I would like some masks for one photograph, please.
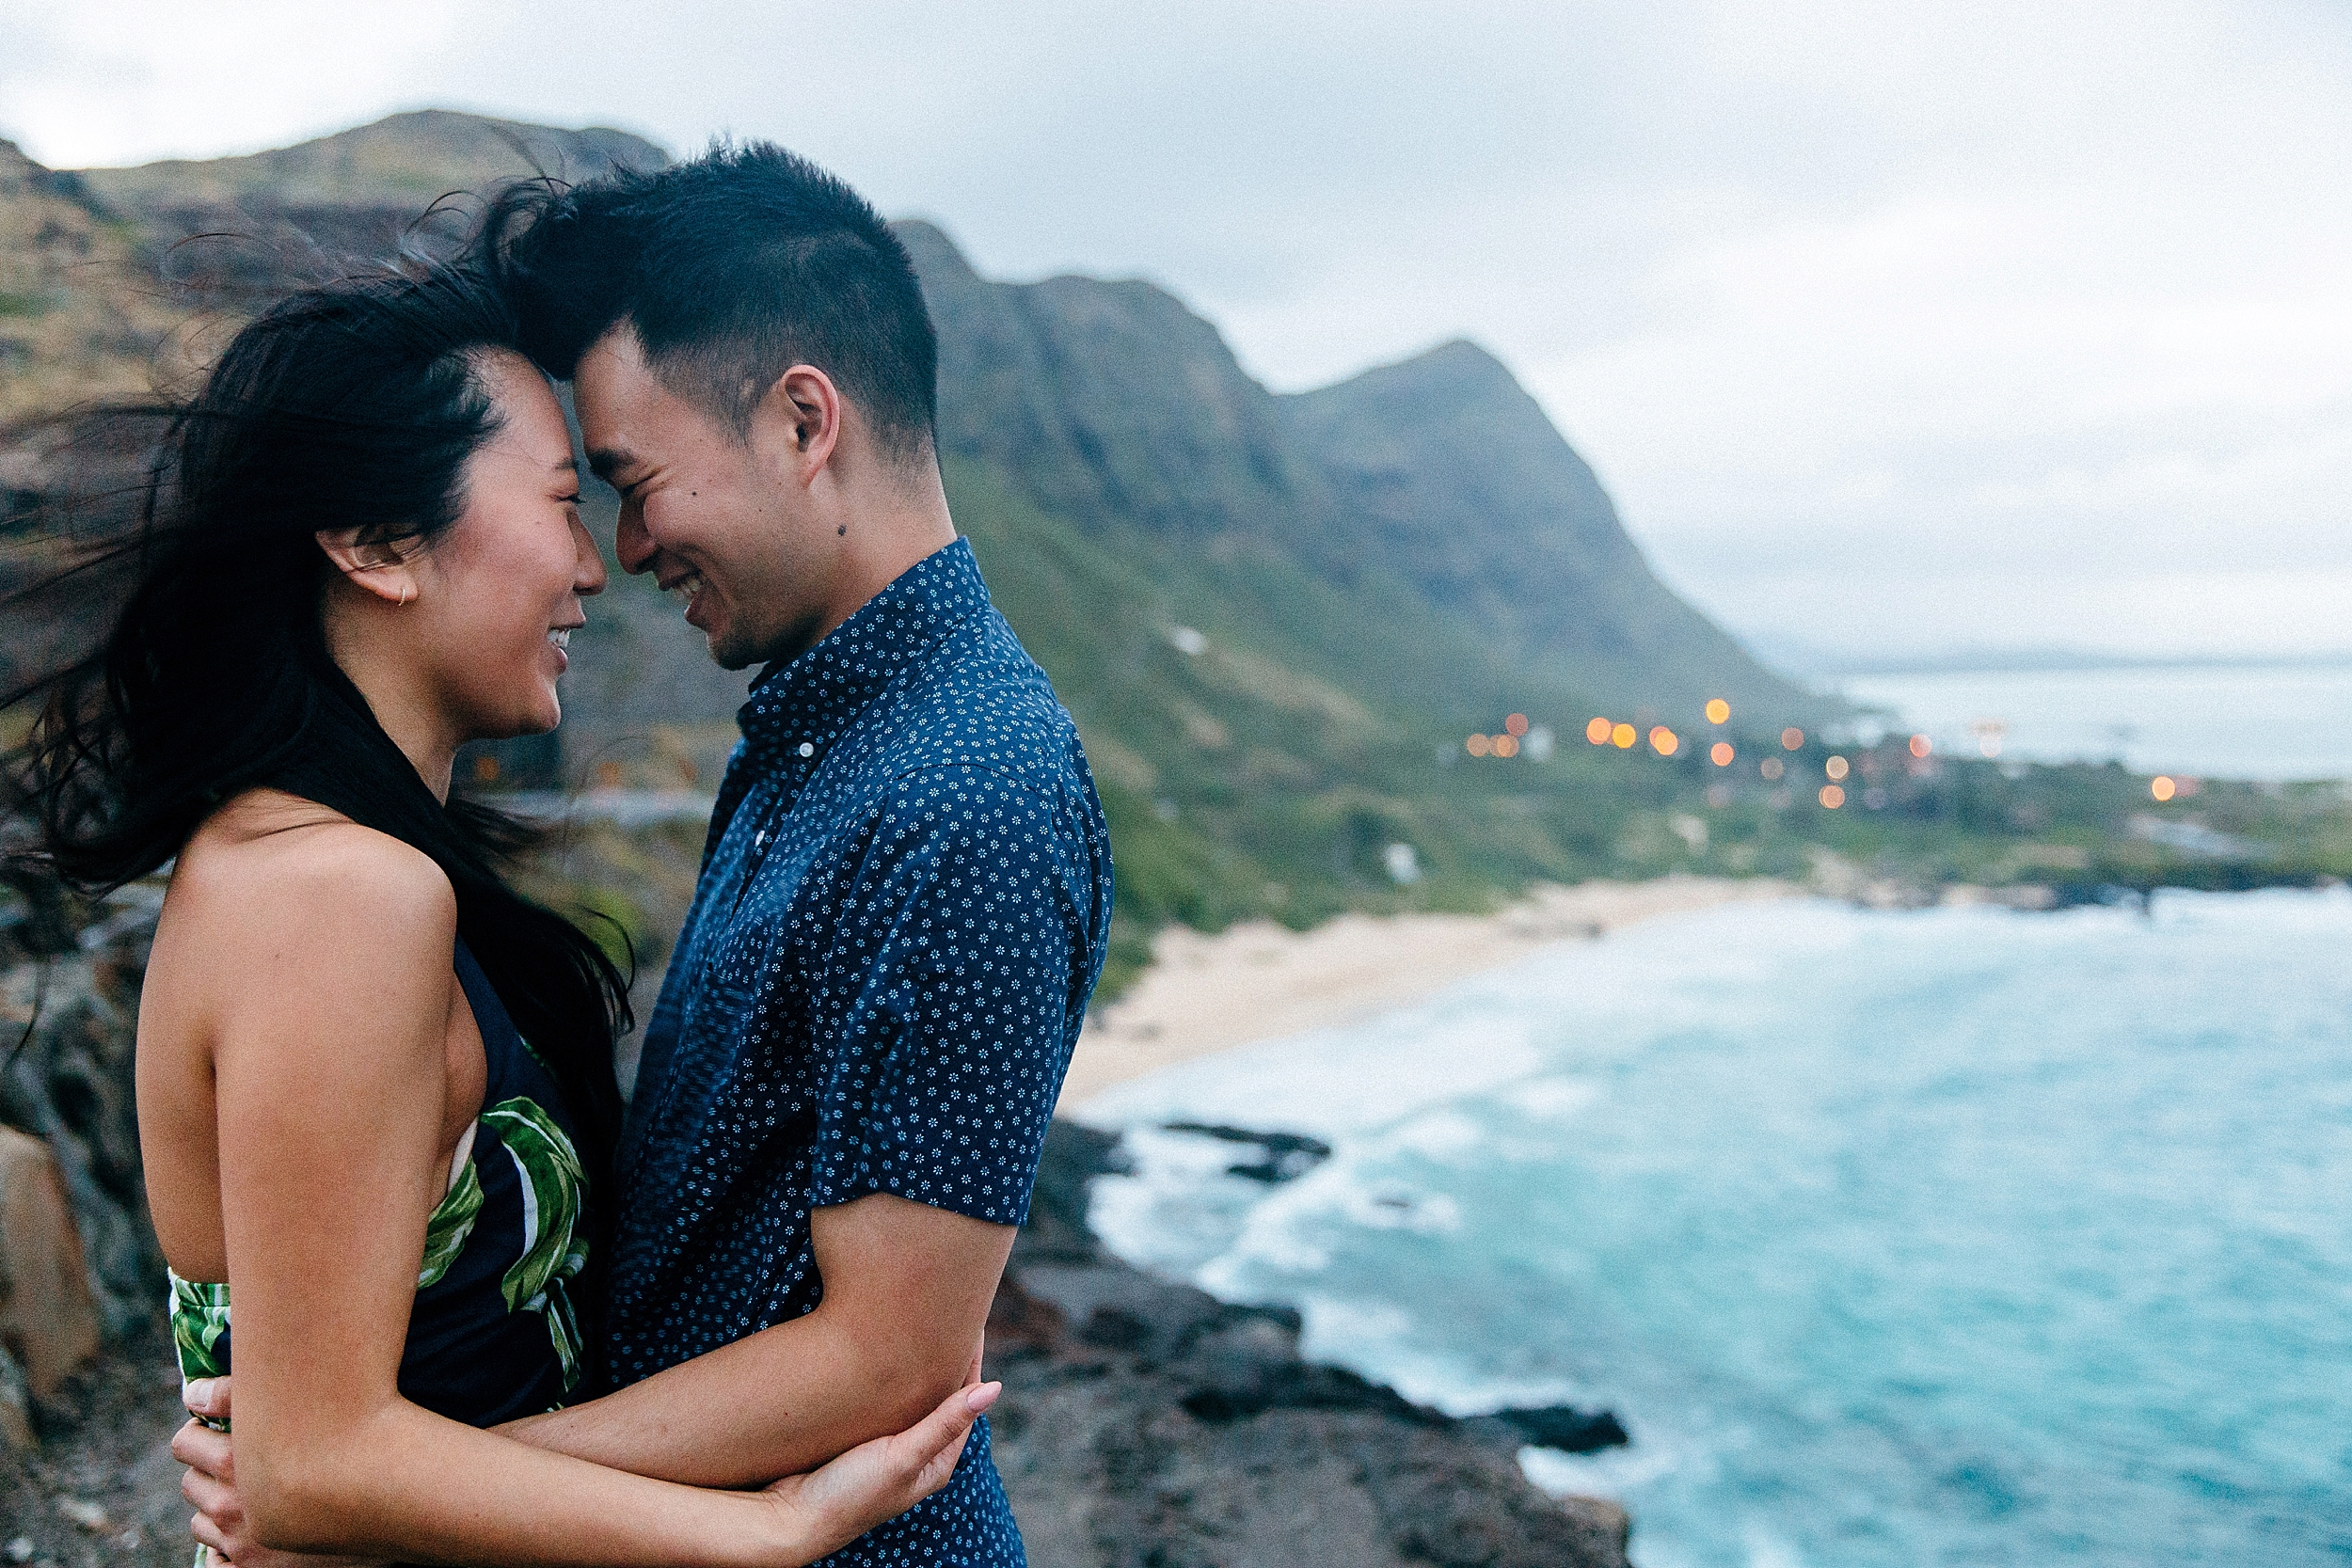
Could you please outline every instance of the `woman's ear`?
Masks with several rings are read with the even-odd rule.
[[[356,587],[394,605],[405,605],[419,596],[420,587],[411,565],[392,545],[382,542],[359,543],[358,529],[316,531],[315,540],[336,568]]]

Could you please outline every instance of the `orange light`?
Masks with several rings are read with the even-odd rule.
[[[2170,801],[2178,791],[2175,781],[2168,776],[2157,776],[2152,781],[2151,791],[2153,798],[2159,802]]]
[[[1718,767],[1728,766],[1734,759],[1736,754],[1734,747],[1728,742],[1717,741],[1710,749],[1710,760]]]
[[[1846,758],[1840,755],[1834,755],[1827,759],[1824,768],[1825,774],[1832,782],[1843,781],[1850,773],[1850,766]]]
[[[1836,784],[1826,784],[1820,790],[1818,798],[1822,807],[1833,810],[1839,808],[1845,801],[1846,792]]]
[[[1612,722],[1604,717],[1596,717],[1587,723],[1585,733],[1590,743],[1597,746],[1605,745],[1610,742],[1613,730]]]
[[[1649,744],[1661,756],[1673,754],[1679,747],[1679,738],[1667,726],[1660,725],[1652,728],[1648,736]]]
[[[1613,727],[1610,737],[1613,744],[1622,750],[1631,749],[1636,743],[1637,734],[1632,723],[1619,722]]]
[[[1466,738],[1465,746],[1470,754],[1476,757],[1483,757],[1488,755],[1491,748],[1491,742],[1488,736],[1483,734],[1472,734]]]
[[[1720,725],[1727,721],[1730,715],[1730,706],[1724,700],[1719,698],[1710,700],[1706,704],[1705,712],[1708,721],[1712,724]]]
[[[1515,738],[1524,736],[1531,726],[1528,718],[1522,713],[1514,712],[1506,718],[1504,729],[1508,736]]]
[[[1930,755],[1931,751],[1931,743],[1929,736],[1924,734],[1918,734],[1910,737],[1909,750],[1913,756],[1923,759]]]
[[[1804,735],[1802,729],[1792,726],[1783,730],[1781,736],[1781,742],[1785,750],[1792,752],[1801,749],[1804,742]]]
[[[1507,758],[1515,756],[1519,750],[1519,742],[1516,736],[1508,734],[1494,736],[1491,742],[1492,753],[1497,757]]]

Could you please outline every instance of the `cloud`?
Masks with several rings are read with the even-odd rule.
[[[1162,280],[1221,325],[1249,367],[1279,388],[1311,386],[1459,334],[1483,341],[1517,370],[1616,491],[1629,526],[1672,579],[1736,626],[1870,628],[1869,639],[2064,641],[2073,626],[2153,651],[2264,638],[2284,647],[2352,645],[2340,599],[2306,590],[2352,574],[2352,18],[2320,0],[2088,0],[2073,6],[1961,0],[1931,7],[1792,0],[1695,3],[1168,5],[739,4],[472,6],[428,0],[391,12],[99,4],[9,25],[0,127],[55,164],[251,149],[432,102],[569,124],[616,123],[690,150],[717,132],[779,137],[843,171],[888,210],[934,216],[996,276],[1074,270]]]

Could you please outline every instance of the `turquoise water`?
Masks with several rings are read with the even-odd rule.
[[[1530,1449],[1521,1462],[1539,1484],[1625,1498],[1644,1567],[1946,1564],[2340,1564],[2352,1559],[2352,895],[2159,895],[2152,911],[1867,912],[1816,902],[1731,909],[1558,948],[1374,1025],[1246,1049],[1115,1089],[1086,1107],[1089,1120],[1135,1129],[1140,1173],[1098,1184],[1095,1221],[1119,1250],[1236,1299],[1289,1301],[1306,1311],[1310,1348],[1457,1412],[1559,1399],[1616,1408],[1635,1444],[1588,1461]],[[1338,1152],[1310,1175],[1273,1190],[1220,1174],[1232,1148],[1152,1129],[1174,1114],[1322,1132]]]

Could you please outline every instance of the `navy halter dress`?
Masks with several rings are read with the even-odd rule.
[[[454,948],[454,969],[483,1037],[487,1072],[484,1107],[454,1164],[449,1190],[430,1217],[398,1379],[399,1392],[419,1407],[482,1428],[560,1406],[580,1383],[582,1335],[571,1298],[587,1260],[587,1178],[577,1149],[577,1127],[551,1075],[518,1032],[486,976],[461,939]],[[226,1283],[195,1283],[170,1275],[171,1323],[183,1382],[231,1372],[230,1291]]]

